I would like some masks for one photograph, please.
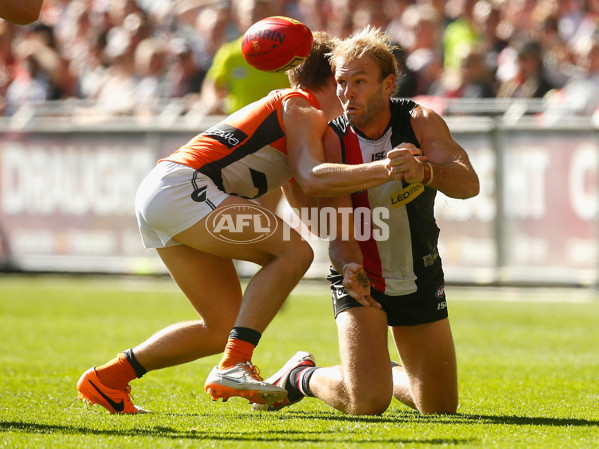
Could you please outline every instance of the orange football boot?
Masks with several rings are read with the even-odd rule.
[[[131,400],[130,393],[131,388],[129,385],[123,390],[119,390],[108,387],[102,384],[98,376],[94,367],[92,367],[81,376],[77,384],[80,399],[92,405],[98,404],[105,408],[111,413],[131,414],[142,413],[148,413],[148,411],[134,405]]]

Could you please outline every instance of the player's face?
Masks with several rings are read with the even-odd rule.
[[[380,114],[389,109],[389,100],[394,84],[394,76],[390,75],[381,80],[381,72],[379,67],[371,57],[366,56],[361,58],[348,61],[344,60],[337,61],[335,75],[337,86],[337,95],[343,107],[345,113],[352,124],[366,134],[369,127],[374,124],[378,124],[381,119]],[[385,128],[388,123],[384,123]]]

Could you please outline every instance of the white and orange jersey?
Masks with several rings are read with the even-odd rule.
[[[321,109],[317,100],[311,93],[296,89],[282,89],[273,91],[267,96],[237,111],[216,125],[197,135],[171,155],[161,160],[176,162],[193,168],[210,178],[218,188],[228,194],[248,198],[257,198],[286,184],[293,176],[288,163],[285,132],[282,116],[282,106],[284,101],[292,97],[304,97],[316,108]]]
[[[390,296],[406,295],[415,292],[425,283],[443,278],[441,262],[437,248],[439,231],[434,218],[434,202],[436,191],[419,184],[409,184],[399,181],[391,181],[373,188],[352,194],[352,202],[357,229],[358,240],[363,256],[364,268],[374,288],[378,291]],[[388,151],[403,142],[411,143],[420,146],[411,126],[410,112],[417,104],[408,100],[391,100],[392,117],[390,126],[381,138],[373,141],[356,132],[345,117],[340,117],[330,124],[340,138],[343,161],[349,164],[361,164],[385,158]],[[380,221],[386,225],[385,232],[381,232]],[[358,213],[360,210],[368,210],[368,214]],[[385,214],[378,213],[381,209]]]

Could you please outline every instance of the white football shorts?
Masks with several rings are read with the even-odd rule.
[[[162,161],[156,165],[142,181],[137,191],[135,201],[135,209],[141,236],[145,248],[159,248],[180,245],[172,238],[177,234],[192,226],[207,215],[229,196],[217,188],[211,179],[188,166],[168,161]]]

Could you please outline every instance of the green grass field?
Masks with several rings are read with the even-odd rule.
[[[395,401],[382,416],[346,416],[311,398],[277,413],[253,413],[245,399],[233,398],[226,403],[212,402],[202,388],[205,376],[220,357],[215,356],[186,365],[154,372],[133,383],[134,402],[154,412],[143,416],[114,416],[99,407],[88,407],[76,399],[75,385],[81,373],[90,366],[104,362],[122,350],[139,343],[155,331],[172,322],[195,318],[194,312],[169,279],[125,278],[27,277],[0,275],[0,448],[139,448],[204,447],[277,448],[317,447],[326,448],[429,448],[448,447],[471,448],[599,448],[599,296],[591,292],[551,290],[539,292],[515,290],[447,288],[452,325],[457,348],[460,380],[460,408],[457,416],[421,416]],[[312,351],[321,365],[338,363],[336,333],[326,284],[309,284],[298,287],[265,334],[253,358],[267,376],[278,368],[299,349]]]

